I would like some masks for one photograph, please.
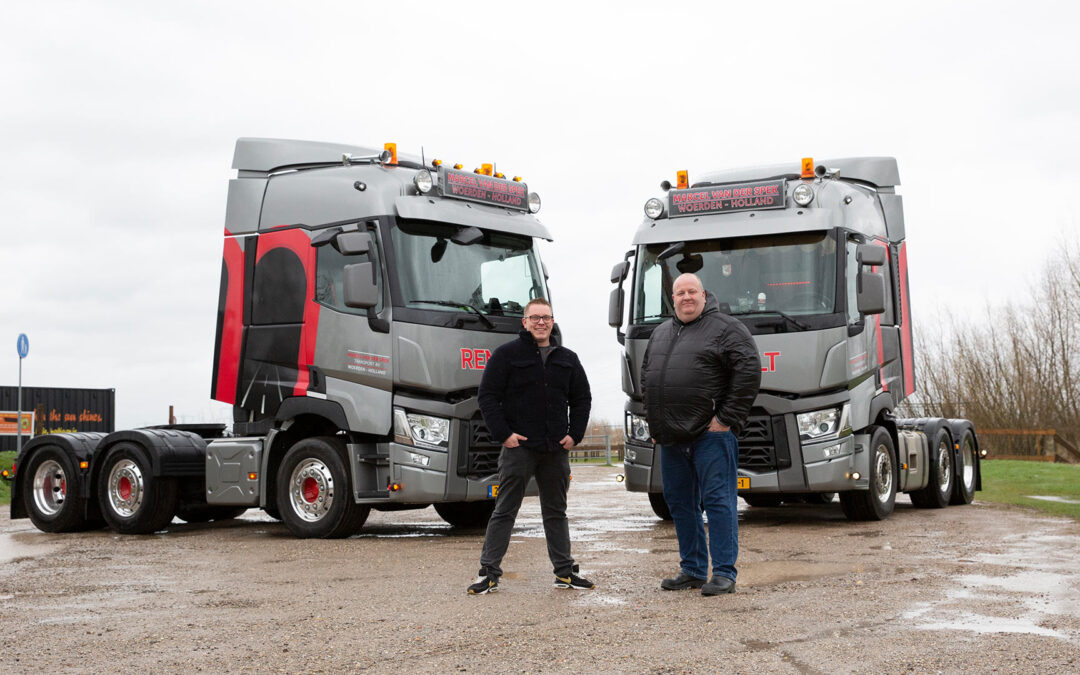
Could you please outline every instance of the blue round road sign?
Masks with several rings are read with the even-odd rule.
[[[29,347],[29,343],[28,338],[26,334],[20,334],[18,337],[17,346],[18,354],[20,358],[24,358],[28,355]]]

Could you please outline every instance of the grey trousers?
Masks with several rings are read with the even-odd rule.
[[[556,575],[565,577],[571,573],[574,562],[570,554],[570,541],[566,507],[570,476],[569,458],[566,450],[550,451],[520,447],[509,448],[504,447],[500,454],[498,469],[499,491],[495,509],[488,523],[480,560],[481,573],[500,577],[503,572],[500,565],[509,545],[513,527],[530,477],[536,478],[549,557]]]

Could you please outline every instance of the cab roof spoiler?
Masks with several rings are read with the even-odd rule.
[[[359,158],[364,157],[378,157],[384,150],[342,144],[299,140],[245,137],[237,140],[234,153],[232,168],[242,172],[271,173],[279,171],[339,165],[343,165],[343,156],[348,155]],[[420,158],[399,153],[399,165],[407,162],[420,164]]]
[[[894,157],[854,157],[822,160],[816,163],[823,166],[829,171],[837,170],[839,179],[860,181],[878,188],[887,188],[900,185],[897,163]],[[801,167],[798,161],[788,163],[727,170],[713,172],[700,176],[694,185],[707,184],[720,184],[751,181],[792,175],[798,177],[801,173]]]

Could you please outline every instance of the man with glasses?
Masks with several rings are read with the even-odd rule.
[[[500,565],[508,547],[514,523],[530,478],[536,477],[549,557],[554,569],[556,588],[593,589],[595,584],[576,575],[577,568],[571,555],[566,503],[570,472],[568,451],[581,441],[585,433],[591,407],[590,387],[583,367],[574,352],[555,343],[551,307],[544,298],[530,300],[525,309],[519,338],[496,349],[488,360],[479,390],[479,407],[493,439],[504,439],[499,461],[499,492],[495,509],[488,524],[481,556],[479,577],[468,589],[469,594],[478,595],[496,591],[502,572]]]

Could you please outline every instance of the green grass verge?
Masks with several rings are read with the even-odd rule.
[[[12,484],[0,479],[0,505],[6,505],[10,503],[10,495]],[[6,452],[0,452],[0,470],[6,469],[10,470],[16,454],[14,451],[8,451]]]
[[[975,498],[980,501],[1013,504],[1033,508],[1046,513],[1065,516],[1080,520],[1080,503],[1070,504],[1031,498],[1034,496],[1051,496],[1080,502],[1080,465],[1074,465],[1014,460],[984,460],[981,464],[983,490],[976,492]]]

